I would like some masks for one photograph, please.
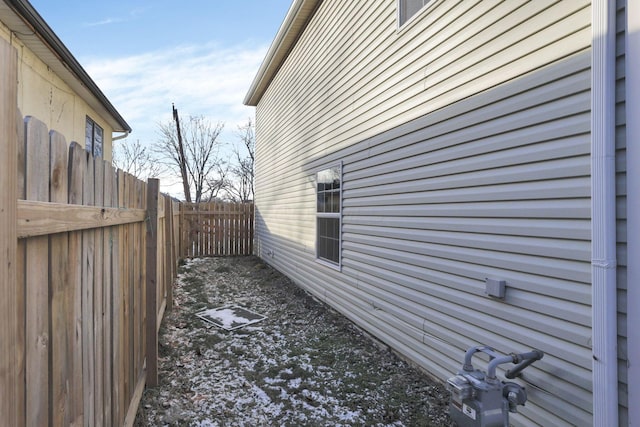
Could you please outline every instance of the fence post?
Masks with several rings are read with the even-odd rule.
[[[157,322],[158,309],[157,308],[157,263],[158,231],[158,211],[159,189],[159,179],[148,179],[147,196],[147,208],[146,257],[146,316],[147,320],[146,327],[146,366],[147,368],[146,379],[147,386],[154,387],[158,385],[158,345]]]
[[[186,258],[187,255],[186,250],[186,239],[187,227],[185,221],[185,203],[179,203],[179,220],[180,224],[179,235],[179,243],[180,241],[179,250],[179,258]]]
[[[175,264],[174,242],[173,229],[173,204],[172,200],[169,196],[165,196],[165,242],[163,243],[165,248],[165,269],[166,303],[167,310],[171,310],[173,303],[173,283]]]
[[[24,390],[23,381],[20,380],[21,352],[19,336],[21,332],[19,318],[23,311],[18,305],[19,300],[16,271],[17,247],[16,213],[17,209],[17,133],[16,125],[17,105],[17,53],[10,44],[0,38],[0,183],[0,252],[3,256],[0,260],[0,330],[0,348],[4,350],[0,356],[0,417],[6,425],[23,425],[23,415],[17,412],[25,407],[22,402]]]

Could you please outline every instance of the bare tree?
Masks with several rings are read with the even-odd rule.
[[[124,171],[141,179],[145,179],[158,177],[161,171],[161,167],[148,149],[140,144],[140,141],[131,142],[124,140],[113,147],[113,161],[114,165]]]
[[[227,191],[233,200],[244,202],[252,201],[254,198],[254,170],[255,148],[255,129],[250,117],[245,125],[239,126],[237,134],[240,140],[240,144],[234,145],[233,152],[234,160],[231,169],[232,178],[229,182]]]
[[[207,119],[201,116],[190,116],[186,121],[178,119],[179,127],[181,131],[181,141],[179,141],[177,130],[173,122],[159,124],[160,140],[156,152],[160,160],[179,178],[186,177],[186,184],[183,179],[184,196],[186,201],[198,203],[204,201],[209,201],[217,197],[219,193],[226,185],[226,164],[220,157],[220,150],[222,143],[217,139],[224,126],[221,122],[213,124]]]

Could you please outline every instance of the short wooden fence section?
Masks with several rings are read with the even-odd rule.
[[[180,245],[180,257],[221,256],[252,255],[253,251],[253,226],[254,210],[253,203],[240,203],[213,202],[209,203],[180,203],[180,228],[181,232]]]

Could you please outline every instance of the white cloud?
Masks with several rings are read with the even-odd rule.
[[[87,71],[134,130],[128,139],[139,140],[144,145],[152,146],[158,139],[158,123],[165,123],[171,119],[171,106],[174,102],[182,118],[192,115],[204,116],[213,122],[225,122],[225,131],[219,136],[223,142],[235,142],[237,126],[243,124],[254,115],[254,107],[245,107],[242,102],[269,46],[241,45],[227,47],[214,43],[200,45],[184,45],[169,47],[165,50],[116,58],[85,58],[83,62]],[[174,194],[180,192],[166,187],[171,179],[161,178],[164,190]]]
[[[124,19],[105,18],[107,19],[105,19],[100,21],[83,23],[84,28],[85,27],[93,27],[107,25],[115,23],[124,22]]]
[[[150,8],[146,7],[138,7],[130,10],[127,17],[123,16],[120,16],[116,18],[108,17],[104,19],[98,21],[86,22],[81,25],[84,27],[94,27],[113,24],[126,22],[139,16],[146,12]]]
[[[118,58],[95,58],[84,61],[87,71],[134,130],[132,137],[148,143],[156,135],[149,130],[155,131],[158,123],[171,119],[171,104],[175,103],[182,116],[193,115],[202,115],[213,121],[224,121],[227,132],[236,129],[237,124],[245,122],[253,113],[253,108],[243,106],[242,102],[268,47],[243,45],[224,47],[214,42],[197,46],[185,45],[170,47],[165,50]]]

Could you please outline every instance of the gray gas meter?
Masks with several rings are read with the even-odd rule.
[[[448,379],[448,388],[451,394],[450,405],[450,416],[459,427],[509,427],[509,412],[517,413],[517,406],[526,404],[527,396],[524,387],[514,382],[506,382],[498,380],[496,376],[496,369],[499,364],[512,363],[517,365],[505,374],[505,378],[512,379],[516,377],[528,366],[543,357],[544,353],[536,349],[526,353],[502,355],[490,347],[484,346],[476,346],[466,351],[463,369],[457,375]],[[491,356],[487,372],[475,369],[471,363],[472,356],[477,352],[481,352]]]

